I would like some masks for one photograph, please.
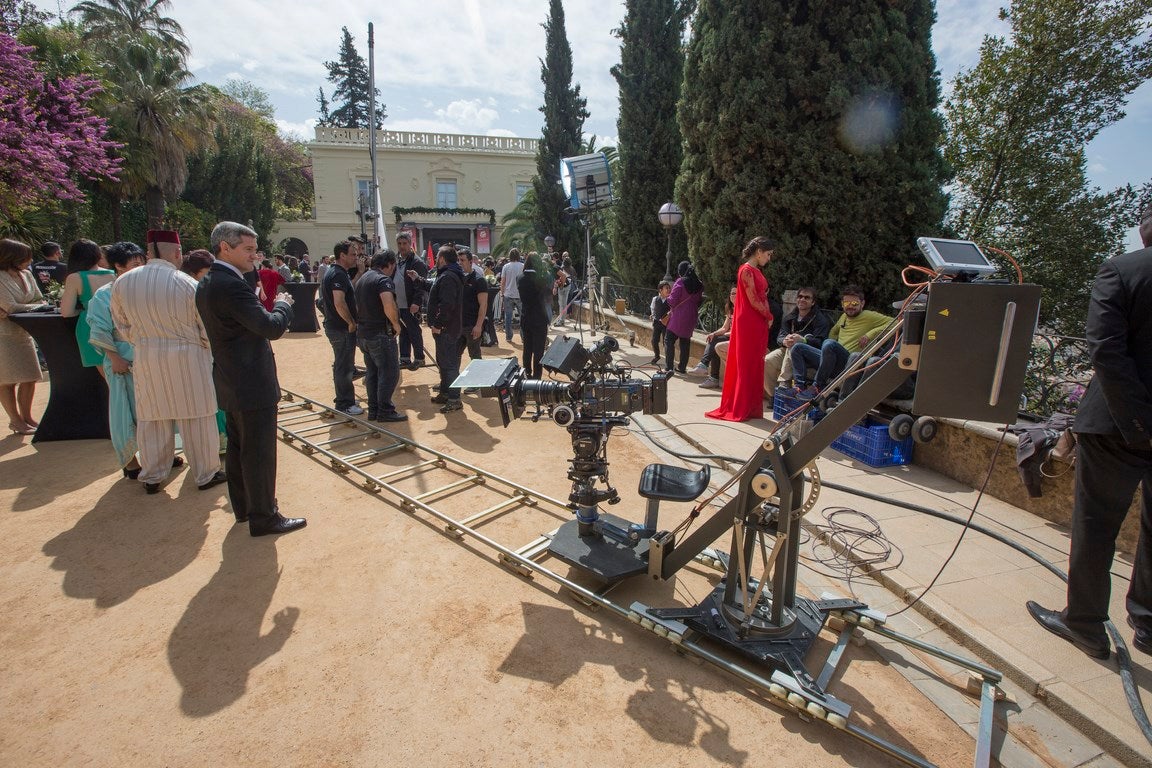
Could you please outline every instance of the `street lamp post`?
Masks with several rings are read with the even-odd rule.
[[[671,274],[671,238],[673,229],[680,224],[683,218],[683,213],[679,207],[673,202],[668,202],[661,206],[658,213],[658,217],[660,222],[665,228],[667,235],[666,268],[663,280],[671,282],[673,278]]]

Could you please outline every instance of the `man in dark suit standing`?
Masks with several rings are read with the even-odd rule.
[[[1045,629],[1069,641],[1093,658],[1107,659],[1111,651],[1104,625],[1108,615],[1115,541],[1138,486],[1142,483],[1140,533],[1126,603],[1128,622],[1135,632],[1134,647],[1152,655],[1152,414],[1152,246],[1152,205],[1141,213],[1140,234],[1145,248],[1106,260],[1101,266],[1092,289],[1086,332],[1094,376],[1078,408],[1074,428],[1077,438],[1076,478],[1066,608],[1060,612],[1048,610],[1029,600],[1027,610]]]
[[[235,222],[220,222],[211,232],[211,248],[216,260],[197,288],[196,304],[203,321],[213,356],[213,379],[220,408],[226,412],[227,455],[226,462],[229,496],[237,522],[248,522],[251,536],[286,533],[306,526],[306,519],[280,516],[275,497],[276,451],[276,415],[280,392],[270,340],[282,337],[293,318],[292,299],[287,293],[278,294],[272,313],[264,309],[244,274],[252,269],[256,251],[256,231]]]

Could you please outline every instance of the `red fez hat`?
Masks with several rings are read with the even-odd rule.
[[[178,232],[171,230],[148,230],[146,237],[146,244],[157,243],[169,243],[179,245],[180,241]]]

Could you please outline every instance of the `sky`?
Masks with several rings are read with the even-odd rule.
[[[190,68],[199,80],[222,86],[230,77],[249,81],[270,93],[280,129],[299,138],[312,139],[317,112],[316,93],[321,86],[331,95],[323,62],[337,58],[342,26],[347,26],[361,55],[368,58],[367,25],[375,24],[376,83],[387,112],[384,129],[540,137],[542,123],[540,65],[544,52],[548,0],[391,0],[385,4],[355,0],[326,0],[320,4],[298,0],[249,0],[221,5],[218,0],[173,0],[167,13],[182,25],[191,47]],[[612,33],[624,16],[624,0],[568,0],[565,5],[567,35],[573,50],[574,82],[580,85],[591,115],[585,124],[585,134],[598,136],[598,145],[615,144],[618,90],[609,70],[619,59],[619,40]],[[1147,150],[1152,130],[1152,83],[1146,83],[1131,96],[1125,119],[1105,129],[1088,147],[1088,172],[1093,183],[1107,190],[1130,183],[1137,186],[1152,179],[1152,152]],[[937,19],[932,39],[945,92],[956,72],[976,64],[983,35],[1007,32],[997,13],[1008,0],[937,0]],[[61,6],[53,0],[35,0],[40,6],[57,13]]]

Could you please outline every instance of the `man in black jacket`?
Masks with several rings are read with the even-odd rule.
[[[1145,248],[1106,260],[1099,269],[1092,289],[1086,332],[1094,376],[1078,408],[1073,428],[1078,442],[1066,609],[1054,612],[1028,600],[1027,609],[1042,627],[1070,642],[1093,658],[1108,659],[1110,646],[1104,623],[1108,619],[1114,544],[1138,486],[1142,483],[1140,531],[1126,603],[1129,624],[1135,631],[1134,646],[1143,653],[1152,653],[1152,412],[1152,205],[1141,214],[1140,233]]]
[[[213,378],[219,407],[225,411],[228,446],[226,468],[229,496],[237,522],[248,522],[251,536],[286,533],[306,526],[304,518],[285,518],[279,514],[275,496],[276,450],[276,415],[280,392],[270,340],[282,337],[293,318],[292,299],[288,294],[278,294],[272,313],[266,311],[242,275],[252,269],[256,246],[256,231],[235,222],[220,222],[209,237],[216,260],[197,288],[196,305],[203,321],[213,356]]]
[[[425,350],[420,323],[420,314],[426,290],[425,286],[428,267],[420,256],[414,252],[409,234],[405,231],[400,231],[396,237],[397,246],[396,297],[403,330],[399,338],[400,365],[415,371],[425,364]],[[415,272],[415,277],[410,277],[409,272]]]
[[[464,276],[458,262],[458,254],[451,245],[441,246],[438,253],[436,278],[431,284],[428,301],[428,325],[435,338],[436,352],[436,362],[440,372],[439,392],[431,401],[442,405],[441,412],[448,413],[462,408],[459,390],[451,390],[451,385],[458,376],[461,356],[459,341],[463,325],[462,313]],[[407,273],[410,278],[421,280],[413,269]]]

